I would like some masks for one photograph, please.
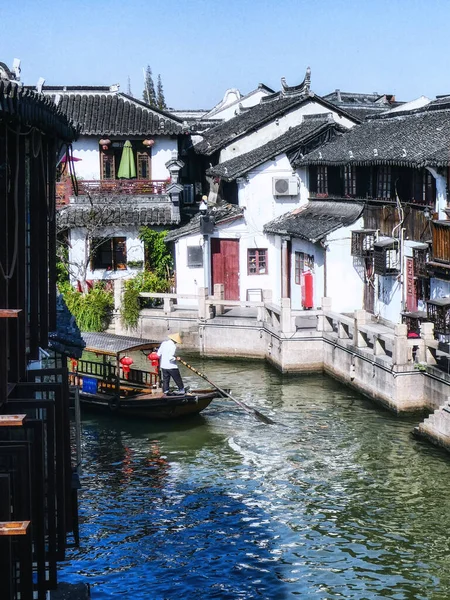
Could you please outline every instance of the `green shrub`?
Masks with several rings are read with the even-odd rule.
[[[156,299],[140,299],[139,294],[143,292],[165,293],[169,291],[170,282],[167,279],[149,271],[145,271],[138,274],[133,278],[124,282],[124,290],[121,307],[121,320],[123,325],[134,330],[137,326],[140,312],[142,308],[154,306],[159,303]]]
[[[69,310],[75,318],[77,324],[81,331],[90,331],[97,332],[104,331],[108,326],[114,304],[114,299],[112,291],[105,289],[104,282],[97,282],[87,293],[83,293],[76,290],[71,286],[67,287],[64,285],[59,288],[63,296]]]
[[[156,231],[147,227],[142,227],[139,234],[140,240],[144,242],[146,261],[146,266],[147,270],[152,272],[162,278],[168,278],[173,267],[173,258],[164,240],[167,233],[167,231]]]

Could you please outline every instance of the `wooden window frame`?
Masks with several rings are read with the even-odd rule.
[[[102,240],[94,237],[91,242],[91,270],[105,270],[110,271],[127,270],[127,256],[126,237],[121,236],[119,237],[112,237]],[[111,253],[111,262],[103,261],[97,256],[102,252],[108,251],[107,249],[102,250],[102,246],[107,246],[109,244],[109,252]],[[122,260],[120,260],[120,253],[122,256]],[[123,244],[123,248],[119,247]]]
[[[107,151],[102,150],[100,155],[101,163],[101,179],[107,181],[116,179],[115,168],[115,157],[114,153],[111,149]],[[106,173],[108,166],[109,165],[112,176],[108,177],[107,178]]]
[[[328,194],[328,170],[326,165],[317,165],[317,194]]]
[[[247,275],[268,275],[268,267],[267,263],[268,253],[268,248],[249,248],[247,251]],[[260,271],[263,267],[264,271]]]
[[[136,152],[137,179],[141,180],[145,180],[152,181],[152,162],[151,149],[148,150]],[[147,170],[148,176],[143,176],[142,171],[142,166],[144,162],[147,166]]]
[[[300,286],[302,282],[301,279],[302,273],[305,272],[305,268],[307,268],[312,272],[314,272],[314,256],[300,251],[296,251],[294,256],[295,284]]]
[[[377,186],[376,195],[377,198],[391,198],[392,196],[391,181],[392,183],[392,170],[390,165],[379,165],[377,172],[377,178],[376,182]]]
[[[344,165],[344,192],[345,196],[349,196],[354,197],[356,196],[356,168],[352,165]]]

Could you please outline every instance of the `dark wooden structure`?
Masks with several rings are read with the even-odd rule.
[[[76,530],[76,496],[72,488],[72,471],[69,434],[69,394],[66,358],[54,352],[45,352],[46,366],[39,362],[49,344],[49,333],[56,330],[55,176],[58,153],[76,137],[76,131],[51,101],[18,85],[5,65],[0,64],[0,375],[0,565],[1,597],[5,600],[45,600],[48,590],[57,587],[57,562],[64,559],[68,532]]]

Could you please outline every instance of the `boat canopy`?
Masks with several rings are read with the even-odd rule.
[[[86,344],[85,350],[99,354],[114,356],[133,351],[146,350],[150,350],[160,345],[160,341],[153,341],[149,339],[129,337],[127,336],[118,336],[105,333],[101,333],[83,332],[81,335]]]

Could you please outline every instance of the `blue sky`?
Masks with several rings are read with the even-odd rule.
[[[244,94],[262,82],[275,89],[280,89],[280,77],[285,76],[290,86],[302,82],[307,65],[312,69],[312,90],[322,95],[339,87],[342,91],[392,93],[400,100],[410,100],[423,94],[431,97],[450,92],[450,34],[450,2],[446,0],[255,0],[165,0],[58,0],[0,0],[0,20],[2,27],[0,42],[0,60],[11,66],[15,57],[22,59],[22,79],[25,84],[35,84],[41,75],[49,85],[107,85],[120,82],[122,91],[127,91],[128,75],[134,96],[141,99],[143,87],[142,68],[150,63],[155,78],[161,74],[168,106],[179,108],[210,108],[220,100],[227,88],[236,87]]]

